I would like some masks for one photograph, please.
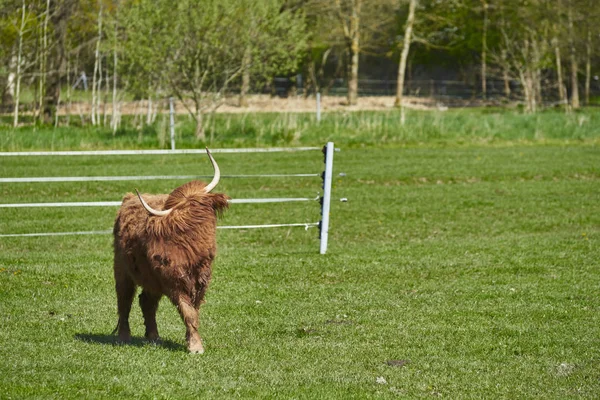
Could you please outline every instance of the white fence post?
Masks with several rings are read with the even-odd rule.
[[[321,120],[321,96],[319,92],[316,95],[316,118],[317,122],[320,122]]]
[[[173,98],[171,97],[169,98],[170,110],[170,130],[171,146],[171,150],[175,150],[175,142],[174,121],[174,109]]]
[[[327,250],[329,225],[329,220],[331,197],[331,191],[333,171],[334,142],[328,142],[324,148],[325,158],[325,170],[323,174],[323,184],[324,194],[322,198],[321,218],[320,229],[320,254],[325,254]]]

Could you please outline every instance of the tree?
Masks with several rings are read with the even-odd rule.
[[[360,54],[368,50],[373,44],[382,40],[388,40],[383,38],[387,26],[393,25],[395,12],[399,4],[394,0],[308,0],[305,5],[308,17],[317,17],[325,26],[329,32],[327,41],[332,48],[342,42],[347,60],[346,66],[347,83],[348,87],[347,100],[349,105],[356,105],[358,97],[358,86]]]
[[[118,26],[118,20],[119,0],[116,0],[116,13],[113,23],[112,39],[113,53],[113,76],[112,99],[112,110],[111,127],[114,135],[116,132],[120,119],[118,108],[117,86],[118,80],[118,45],[119,41]]]
[[[488,51],[487,43],[489,20],[489,5],[487,0],[481,0],[482,6],[483,21],[482,34],[481,62],[481,71],[482,97],[485,99],[487,96],[487,49]]]
[[[24,0],[0,1],[0,94],[3,106],[13,114],[13,126],[19,125],[19,114],[21,106],[21,95],[23,85],[26,81],[28,71],[35,65],[35,46],[36,38],[35,34],[37,29],[35,9],[33,4]]]
[[[344,31],[344,36],[347,42],[350,56],[350,61],[348,83],[348,105],[356,105],[358,96],[358,77],[360,46],[360,35],[361,31],[360,27],[361,17],[362,0],[350,0],[343,8],[341,0],[335,0],[337,14]]]
[[[61,100],[61,86],[84,73],[91,78],[95,75],[94,94],[94,123],[98,120],[99,91],[107,104],[112,89],[112,131],[117,129],[119,102],[125,92],[137,99],[175,96],[197,122],[197,136],[202,139],[204,132],[203,115],[218,108],[226,98],[239,90],[241,105],[251,87],[259,88],[277,76],[291,76],[302,70],[305,85],[324,93],[341,78],[347,83],[348,105],[358,102],[359,77],[399,78],[395,104],[400,105],[411,70],[429,71],[436,78],[443,67],[445,77],[455,76],[472,85],[471,96],[492,98],[496,79],[504,82],[504,94],[512,98],[523,97],[526,111],[534,111],[550,97],[576,106],[592,96],[592,77],[599,60],[594,51],[598,44],[599,25],[595,24],[600,12],[595,0],[187,0],[172,2],[166,0],[0,0],[0,91],[4,108],[18,114],[21,108],[31,109],[47,123],[58,121],[56,117]],[[23,105],[23,98],[34,99]],[[378,57],[389,58],[380,63]]]
[[[91,117],[92,126],[98,124],[98,116],[101,80],[102,80],[101,67],[101,55],[100,50],[102,39],[102,27],[103,5],[101,1],[98,1],[98,16],[97,21],[98,36],[95,44],[94,61],[94,67],[92,81],[92,94]]]
[[[317,1],[298,1],[297,6],[303,8],[306,18],[307,49],[306,58],[303,63],[306,86],[312,89],[313,93],[327,93],[337,79],[342,77],[345,64],[346,47],[338,26],[337,21],[332,14],[324,11],[325,5]],[[306,96],[310,90],[305,90]]]
[[[552,19],[554,15],[553,2],[546,0],[536,0],[527,2],[523,1],[522,7],[515,7],[511,1],[498,5],[503,8],[502,13],[503,22],[500,26],[502,37],[502,51],[500,56],[495,55],[495,61],[508,71],[512,78],[520,81],[525,101],[525,112],[536,112],[542,103],[542,75],[553,66],[552,43],[553,38],[552,29]]]
[[[250,88],[250,82],[252,78],[256,85],[269,81],[276,75],[285,75],[298,71],[299,63],[307,45],[306,23],[303,10],[288,5],[285,0],[244,1],[245,16],[243,20],[245,33],[247,37],[246,46],[242,58],[242,79],[240,91],[240,106],[247,106],[246,95]]]
[[[25,0],[23,0],[21,11],[21,22],[18,29],[18,48],[16,68],[16,85],[14,99],[14,109],[13,128],[18,126],[19,113],[20,93],[20,87],[22,75],[21,67],[22,69],[23,49],[23,40],[25,32],[26,22],[26,7]]]
[[[403,43],[402,50],[399,63],[397,85],[395,102],[395,106],[403,108],[402,103],[405,76],[406,64],[412,40],[412,34],[415,18],[415,9],[416,9],[418,0],[410,0],[409,9],[404,32]],[[402,113],[402,124],[404,124],[404,113]]]
[[[123,11],[126,29],[126,37],[123,63],[129,72],[139,67],[143,75],[136,73],[134,80],[145,81],[147,87],[163,88],[168,94],[176,96],[196,122],[196,138],[205,140],[203,118],[206,113],[215,110],[222,105],[233,83],[240,79],[244,71],[250,69],[259,74],[294,69],[302,43],[291,43],[292,39],[280,40],[284,33],[296,28],[294,15],[276,8],[281,2],[265,0],[261,3],[230,0],[182,0],[175,4],[166,0],[155,1],[141,0]],[[247,18],[251,11],[256,18]],[[249,52],[253,61],[247,61]]]
[[[61,83],[66,72],[66,63],[67,59],[66,54],[69,50],[67,47],[68,40],[68,24],[71,17],[76,11],[78,4],[78,0],[57,0],[49,3],[49,21],[51,25],[52,37],[52,46],[47,46],[47,59],[44,61],[47,66],[47,76],[45,79],[45,94],[44,101],[42,106],[44,119],[44,123],[53,123],[60,99],[61,89]]]
[[[408,57],[412,42],[416,43],[423,51],[433,48],[444,51],[444,56],[447,57],[447,51],[455,44],[457,25],[461,25],[456,17],[460,8],[456,1],[447,1],[443,3],[424,0],[408,0],[408,8],[404,22],[403,20],[404,12],[398,13],[399,17],[403,24],[403,31],[397,38],[397,46],[401,49],[398,68],[395,106],[401,108],[401,121],[404,125],[404,109],[402,104]]]
[[[578,65],[575,34],[574,19],[574,6],[572,0],[568,0],[568,33],[569,53],[571,76],[571,107],[577,110],[580,106],[579,90],[578,79]]]

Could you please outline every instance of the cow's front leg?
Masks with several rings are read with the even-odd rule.
[[[194,307],[189,299],[183,298],[178,298],[176,304],[182,319],[186,327],[186,339],[188,346],[188,350],[192,353],[196,353],[200,354],[204,353],[204,349],[198,330],[199,321],[198,314],[198,309]]]
[[[143,290],[139,297],[139,304],[143,314],[145,327],[146,328],[145,335],[146,339],[150,341],[157,341],[160,339],[159,337],[156,320],[156,314],[161,296],[153,294],[145,290]]]

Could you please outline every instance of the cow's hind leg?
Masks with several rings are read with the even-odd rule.
[[[198,331],[199,320],[198,315],[198,309],[192,305],[190,299],[182,298],[173,299],[173,301],[177,307],[183,321],[186,327],[186,339],[188,346],[188,350],[192,353],[196,353],[200,354],[204,353],[204,348],[200,337]]]
[[[143,290],[139,297],[139,304],[142,310],[146,330],[145,335],[146,339],[150,341],[157,341],[160,339],[159,337],[156,320],[156,314],[161,296],[153,294],[145,290]]]
[[[117,298],[118,313],[119,317],[117,328],[118,328],[118,336],[120,341],[125,342],[130,342],[131,336],[129,322],[129,316],[136,287],[135,283],[125,274],[115,273],[115,283]]]

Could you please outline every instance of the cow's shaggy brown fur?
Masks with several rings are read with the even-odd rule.
[[[228,197],[223,194],[204,193],[205,183],[193,181],[176,188],[170,195],[142,195],[147,203],[156,210],[173,209],[168,216],[154,216],[145,209],[136,195],[130,193],[125,196],[114,225],[114,273],[117,296],[119,319],[117,327],[120,341],[130,341],[129,314],[137,285],[143,287],[138,301],[143,313],[147,340],[159,339],[155,316],[159,301],[165,294],[177,308],[186,326],[186,338],[190,352],[202,353],[204,349],[198,331],[198,309],[204,298],[211,276],[211,265],[216,253],[216,228],[217,218],[228,206]]]

